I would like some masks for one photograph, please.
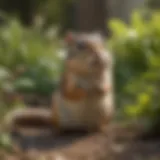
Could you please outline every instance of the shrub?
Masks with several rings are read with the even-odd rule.
[[[58,54],[59,44],[59,40],[56,36],[54,28],[42,33],[38,28],[27,29],[23,27],[18,21],[12,19],[8,24],[1,27],[0,30],[0,66],[2,66],[9,71],[12,78],[12,87],[19,90],[24,91],[44,93],[49,93],[55,86],[56,81],[59,75],[59,72],[61,68],[61,59]]]
[[[63,55],[63,51],[60,46],[60,41],[56,33],[56,28],[50,28],[45,31],[41,31],[41,29],[36,27],[30,28],[25,28],[15,19],[12,20],[8,20],[5,24],[0,26],[0,123],[3,122],[3,117],[8,111],[14,107],[23,107],[23,101],[17,92],[21,94],[28,94],[45,95],[49,96],[54,90],[57,86],[57,82],[62,68],[62,64],[61,62],[63,58],[61,55]],[[10,137],[4,133],[0,133],[0,148],[11,149]],[[3,126],[1,124],[0,130],[3,130]]]
[[[2,149],[6,151],[11,152],[13,149],[11,137],[6,133],[0,133],[0,149]]]
[[[158,122],[160,124],[159,116],[160,114],[160,101],[159,97],[160,93],[160,35],[160,12],[154,12],[149,16],[146,17],[138,12],[135,12],[132,16],[130,25],[128,25],[118,20],[112,20],[110,23],[110,27],[112,31],[113,35],[110,41],[111,48],[115,54],[116,62],[115,78],[116,80],[117,100],[121,107],[124,108],[124,112],[130,117],[137,118],[143,118],[150,124],[149,127]]]
[[[57,25],[63,30],[67,28],[67,29],[72,27],[73,23],[73,15],[74,9],[73,11],[74,0],[55,0],[39,1],[39,0],[35,3],[37,3],[37,10],[44,19],[45,23],[45,27],[46,26],[53,24],[53,23]]]

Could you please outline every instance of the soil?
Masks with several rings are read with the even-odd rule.
[[[137,138],[138,133],[139,133],[138,129],[133,128],[125,128],[119,125],[112,125],[108,131],[101,133],[95,133],[90,134],[80,131],[74,132],[76,131],[65,132],[56,136],[53,131],[47,130],[42,129],[36,132],[35,131],[31,132],[25,132],[25,134],[13,134],[12,137],[14,141],[15,146],[19,145],[19,149],[15,149],[14,153],[7,154],[4,152],[0,152],[0,160],[160,160],[160,140],[156,139],[144,140]]]
[[[46,128],[41,128],[37,131],[30,129],[22,130],[22,134],[16,133],[12,133],[13,147],[14,150],[11,152],[7,152],[0,149],[0,160],[160,160],[160,140],[150,137],[150,139],[141,137],[140,139],[138,135],[142,132],[141,126],[136,127],[132,125],[125,127],[120,124],[113,124],[103,133],[95,133],[89,134],[82,131],[76,131],[64,132],[59,135],[55,135],[53,130]],[[48,104],[48,100],[44,100],[44,103],[35,101],[30,102],[32,99],[30,96],[27,100],[26,98],[27,103],[35,105],[44,104]],[[35,100],[34,96],[33,100]],[[30,100],[28,103],[28,99]]]

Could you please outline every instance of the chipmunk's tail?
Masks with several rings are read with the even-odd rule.
[[[52,115],[50,110],[39,108],[24,108],[22,109],[18,109],[7,114],[4,119],[4,125],[6,130],[12,132],[18,131],[21,128],[39,128],[46,127],[50,128],[53,127],[52,120]]]

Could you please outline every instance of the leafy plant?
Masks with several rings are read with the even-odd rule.
[[[22,95],[30,94],[40,96],[45,96],[49,97],[57,86],[60,74],[62,69],[63,50],[60,47],[60,41],[56,33],[56,28],[50,28],[45,31],[41,31],[41,29],[36,27],[31,28],[27,28],[23,27],[19,21],[15,19],[8,19],[6,24],[0,25],[0,124],[2,121],[4,116],[8,111],[14,107],[24,107],[24,99]]]
[[[53,29],[45,32],[40,32],[37,28],[27,29],[22,26],[17,20],[9,21],[8,25],[5,25],[0,28],[0,65],[9,71],[12,75],[12,84],[15,89],[26,91],[35,92],[40,92],[44,93],[51,92],[52,89],[55,88],[55,84],[58,77],[61,66],[61,59],[58,54],[59,45],[59,41],[55,34],[50,33],[55,31]]]
[[[139,12],[134,12],[131,18],[131,23],[128,25],[118,20],[112,20],[110,23],[110,27],[112,31],[113,35],[110,41],[110,45],[112,50],[115,54],[116,62],[115,73],[116,87],[117,93],[117,98],[118,104],[124,108],[124,113],[131,117],[138,118],[145,118],[150,125],[151,126],[156,123],[160,123],[159,114],[160,116],[160,101],[159,97],[160,93],[160,35],[160,23],[158,19],[160,19],[160,12],[154,12],[147,17]]]
[[[0,149],[6,150],[7,151],[11,151],[13,149],[12,142],[11,138],[10,137],[7,133],[0,133]]]

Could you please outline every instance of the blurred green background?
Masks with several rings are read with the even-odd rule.
[[[51,94],[58,86],[58,81],[63,69],[63,63],[64,51],[62,39],[67,30],[84,31],[101,30],[106,37],[106,47],[108,47],[115,59],[115,67],[114,72],[117,114],[117,118],[128,120],[142,120],[146,126],[146,129],[151,130],[160,126],[160,47],[160,14],[159,10],[160,5],[159,0],[135,0],[134,2],[130,0],[125,0],[123,4],[115,0],[101,0],[97,1],[93,0],[43,0],[24,0],[23,2],[19,0],[1,0],[0,3],[0,88],[0,122],[5,114],[10,110],[16,107],[28,105],[34,105],[49,104]],[[3,134],[0,139],[0,145],[6,142]]]

